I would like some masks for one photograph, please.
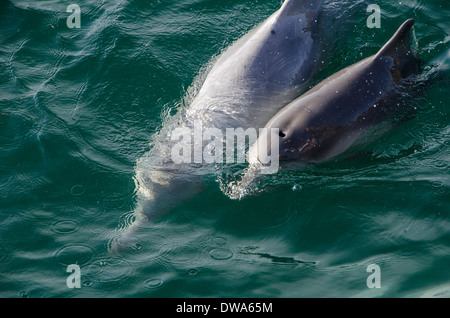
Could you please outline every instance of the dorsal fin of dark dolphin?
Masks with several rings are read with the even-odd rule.
[[[411,74],[418,72],[420,65],[420,61],[415,52],[411,47],[410,40],[412,28],[415,22],[414,19],[408,19],[403,23],[391,38],[379,51],[376,55],[376,57],[391,57],[394,59],[395,65],[393,72],[400,72],[399,76],[394,76],[395,80],[399,77],[407,77]]]

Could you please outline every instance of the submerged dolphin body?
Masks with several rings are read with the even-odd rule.
[[[212,167],[202,164],[186,164],[174,163],[171,156],[173,145],[171,134],[179,127],[192,128],[195,122],[201,122],[203,127],[213,127],[224,131],[228,128],[260,128],[283,106],[294,99],[299,94],[303,84],[310,78],[317,53],[317,42],[315,36],[318,14],[322,1],[314,0],[286,0],[281,7],[264,22],[237,41],[221,54],[210,70],[200,90],[186,109],[180,111],[177,117],[164,124],[159,134],[155,136],[151,150],[138,161],[136,166],[137,204],[135,212],[135,221],[128,225],[121,237],[114,240],[110,247],[112,251],[119,250],[129,247],[138,228],[147,221],[156,219],[184,200],[188,199],[200,191],[202,176]]]
[[[390,100],[404,79],[418,73],[420,69],[420,61],[410,45],[410,33],[415,21],[411,19],[404,22],[393,36],[381,49],[378,53],[352,65],[347,67],[324,80],[307,92],[284,107],[266,123],[267,134],[260,135],[257,141],[249,151],[250,167],[232,194],[232,197],[241,197],[244,189],[254,183],[258,176],[258,166],[261,166],[260,158],[270,151],[273,142],[278,143],[280,161],[322,162],[343,152],[352,145],[359,136],[385,119],[384,114],[393,112]],[[271,128],[278,128],[278,135],[274,135],[276,131]]]

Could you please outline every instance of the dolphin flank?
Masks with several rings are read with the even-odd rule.
[[[260,158],[271,151],[272,142],[278,143],[279,157],[280,162],[285,161],[320,162],[327,160],[345,151],[362,134],[380,122],[383,118],[382,114],[391,111],[390,99],[403,80],[420,71],[421,62],[410,45],[410,35],[414,22],[412,18],[403,23],[389,41],[374,55],[345,68],[324,80],[314,87],[287,105],[271,118],[266,125],[267,133],[259,136],[257,141],[249,151],[249,161],[251,166],[236,189],[246,187],[258,177],[258,165],[262,166]]]

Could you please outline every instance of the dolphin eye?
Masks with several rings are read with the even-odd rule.
[[[282,130],[279,131],[279,136],[283,138],[286,137],[286,132]]]

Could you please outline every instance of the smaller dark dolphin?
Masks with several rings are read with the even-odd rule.
[[[346,68],[329,77],[283,108],[266,124],[267,134],[262,134],[249,152],[250,163],[256,163],[261,162],[260,157],[270,155],[271,143],[275,140],[279,142],[279,161],[300,160],[306,162],[322,162],[343,152],[363,133],[380,121],[382,113],[390,113],[390,100],[397,88],[403,80],[420,71],[420,61],[410,45],[410,34],[415,20],[409,19],[403,23],[394,35],[381,49],[378,53]]]

